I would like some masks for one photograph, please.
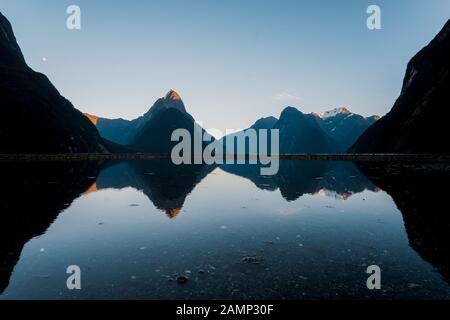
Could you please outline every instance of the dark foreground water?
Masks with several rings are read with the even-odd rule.
[[[282,161],[279,173],[272,177],[260,176],[257,166],[198,166],[176,167],[165,161],[137,161],[112,163],[79,162],[7,163],[0,164],[2,179],[0,202],[1,217],[0,232],[0,299],[295,299],[433,299],[450,299],[449,214],[447,204],[449,172],[444,165],[395,165],[383,163],[354,164],[350,162]],[[68,290],[66,268],[74,264],[81,268],[81,290]],[[380,290],[368,290],[366,268],[376,264],[382,269]]]

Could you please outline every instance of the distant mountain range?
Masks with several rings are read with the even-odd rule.
[[[280,129],[280,153],[316,153],[345,152],[369,126],[381,117],[374,116],[368,118],[352,113],[347,108],[339,108],[323,113],[304,114],[293,107],[287,107],[281,114],[279,119],[271,116],[257,120],[249,129]],[[179,94],[171,89],[165,97],[157,100],[146,114],[136,119],[132,120],[102,118],[91,114],[85,114],[97,128],[102,137],[116,143],[125,145],[136,151],[145,152],[151,152],[168,153],[176,143],[172,142],[170,138],[172,131],[178,128],[184,128],[192,133],[196,130],[205,130],[194,124],[195,120],[186,110],[185,106]],[[235,139],[244,134],[248,129],[223,137],[223,142],[225,147],[227,139]],[[247,142],[245,154],[249,154],[249,147]],[[238,149],[235,145],[235,154]],[[270,150],[270,137],[268,141]]]
[[[35,72],[27,65],[15,38],[10,22],[0,13],[0,115],[2,123],[0,127],[0,153],[92,153],[125,152],[170,153],[176,142],[171,142],[171,134],[175,129],[184,128],[192,134],[196,132],[206,133],[187,111],[179,94],[172,90],[163,98],[157,100],[145,115],[133,120],[108,119],[89,114],[83,114],[58,92],[45,75]],[[448,136],[447,127],[450,112],[447,106],[450,100],[449,66],[450,60],[450,20],[432,42],[417,54],[409,63],[400,96],[391,111],[383,118],[377,116],[365,117],[352,113],[347,108],[338,108],[327,112],[306,114],[293,107],[284,108],[279,118],[270,117],[260,119],[250,128],[259,129],[279,129],[281,154],[305,153],[339,153],[343,152],[362,153],[449,153],[450,149],[445,141]],[[223,141],[245,134],[245,130],[225,137]],[[251,152],[247,146],[244,153]]]
[[[364,131],[380,118],[379,116],[373,116],[366,118],[360,115],[352,113],[347,108],[338,108],[322,113],[317,113],[305,114],[293,107],[287,107],[282,112],[279,119],[272,117],[262,118],[249,128],[239,132],[231,134],[222,139],[225,146],[228,139],[232,139],[243,138],[248,129],[278,129],[280,137],[280,153],[284,154],[303,153],[334,153],[345,152],[358,138]],[[247,144],[246,147],[246,154],[252,153]]]
[[[449,136],[448,125],[450,117],[450,22],[449,19],[444,27],[434,39],[427,46],[414,56],[408,64],[400,96],[389,113],[363,133],[356,143],[350,148],[348,152],[365,153],[413,153],[450,154],[450,145],[447,140]]]

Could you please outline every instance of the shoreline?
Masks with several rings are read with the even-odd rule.
[[[287,160],[322,161],[346,161],[379,162],[439,162],[450,163],[450,155],[413,154],[321,154],[283,154],[270,156],[271,159]],[[100,160],[147,160],[170,159],[170,154],[142,153],[98,154],[96,153],[75,153],[73,154],[0,154],[0,162],[54,161],[77,161]],[[247,156],[243,155],[238,155],[233,158],[250,158],[255,159],[256,155]],[[229,159],[234,157],[229,155],[225,157]]]

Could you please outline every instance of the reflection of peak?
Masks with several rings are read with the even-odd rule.
[[[98,191],[97,186],[96,182],[95,184],[94,182],[84,193],[84,194],[88,194],[93,193],[97,191]]]
[[[174,218],[180,214],[187,195],[191,193],[195,187],[214,167],[201,165],[186,165],[176,166],[169,160],[154,160],[150,161],[137,161],[109,163],[102,169],[97,178],[96,183],[99,190],[110,188],[121,189],[129,187],[142,191],[151,201],[157,209],[161,210],[166,213],[169,218]]]
[[[177,217],[181,211],[181,208],[173,208],[175,209],[172,209],[168,210],[170,209],[165,210],[167,216],[171,219],[173,219]]]
[[[179,94],[175,91],[174,90],[171,90],[166,94],[165,99],[168,100],[181,100],[181,98]]]
[[[343,191],[345,192],[340,193],[333,190],[329,190],[324,188],[322,188],[312,194],[315,196],[326,197],[334,198],[339,200],[343,200],[345,201],[349,199],[352,195],[352,193]]]
[[[348,200],[351,196],[353,194],[349,193],[345,192],[347,193],[343,193],[342,198],[344,200]]]
[[[320,189],[312,194],[315,196],[319,196],[322,197],[326,196],[326,190],[322,188],[323,189]]]
[[[260,176],[259,165],[222,165],[220,166],[224,171],[244,177],[252,181],[259,188],[265,190],[274,190],[279,189],[283,197],[289,201],[293,201],[306,194],[336,198],[334,199],[346,200],[353,195],[368,190],[375,191],[375,187],[358,169],[352,162],[299,161],[281,161],[278,173],[273,176]]]

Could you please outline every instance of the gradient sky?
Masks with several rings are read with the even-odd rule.
[[[286,105],[294,106],[304,112],[321,111],[344,106],[362,115],[383,114],[389,111],[399,94],[407,62],[436,35],[450,16],[450,0],[401,0],[381,1],[348,0],[344,1],[256,0],[147,0],[71,0],[0,0],[0,11],[11,21],[18,41],[30,66],[36,70],[45,73],[63,95],[82,111],[106,117],[132,119],[146,112],[155,100],[173,88],[181,95],[190,113],[207,128],[246,128],[261,116],[278,115]],[[366,10],[369,4],[378,4],[382,11],[382,30],[369,31],[366,26]],[[66,29],[66,7],[72,4],[80,5],[82,12],[82,29],[73,31]]]

